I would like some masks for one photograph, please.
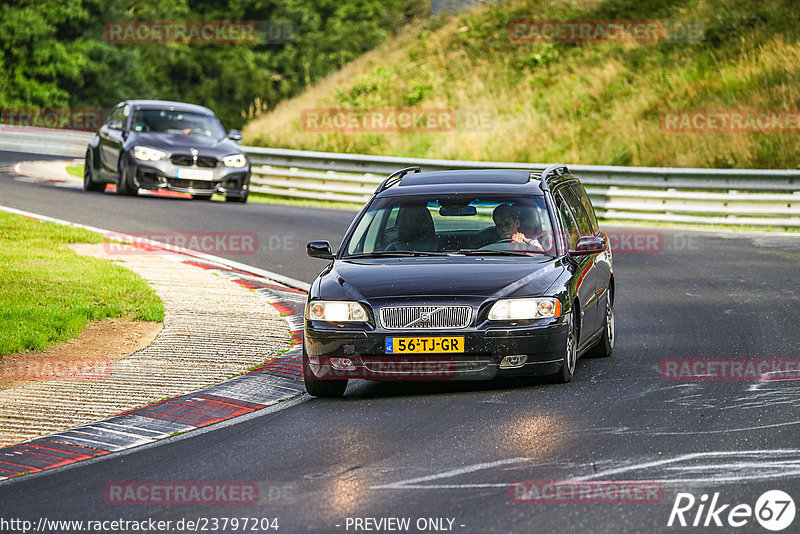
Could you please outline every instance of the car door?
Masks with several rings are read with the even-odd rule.
[[[597,305],[595,291],[596,279],[594,269],[594,255],[581,255],[572,257],[577,265],[575,275],[577,277],[576,290],[581,306],[581,327],[578,343],[579,347],[593,334],[597,327]],[[581,208],[575,205],[574,197],[569,193],[568,187],[565,185],[558,188],[554,193],[556,208],[567,243],[570,250],[575,249],[578,238],[584,235],[586,220]]]
[[[122,153],[124,140],[124,132],[127,125],[127,120],[130,108],[128,104],[122,103],[113,110],[108,120],[100,130],[99,134],[99,149],[101,160],[102,169],[106,175],[116,175],[118,170],[119,159]]]
[[[583,187],[579,182],[570,184],[569,188],[580,203],[583,211],[587,214],[592,233],[592,235],[601,236],[606,240],[607,246],[606,252],[600,254],[594,255],[594,263],[597,306],[598,328],[602,328],[605,317],[605,311],[606,301],[609,297],[609,288],[611,276],[611,253],[608,247],[608,237],[602,232],[599,229],[595,212],[588,195]]]

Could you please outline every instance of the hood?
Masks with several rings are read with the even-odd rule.
[[[560,259],[545,257],[540,258],[530,257],[519,258],[499,257],[451,257],[440,257],[342,260],[335,261],[331,269],[324,273],[319,280],[319,297],[325,299],[338,299],[371,300],[384,298],[413,297],[480,297],[533,296],[542,295],[565,270]]]
[[[243,152],[239,146],[227,137],[219,138],[214,138],[176,134],[154,133],[133,133],[125,143],[130,147],[137,145],[142,145],[170,152],[188,153],[193,148],[207,155],[223,156]]]

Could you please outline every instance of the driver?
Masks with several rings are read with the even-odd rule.
[[[505,204],[501,204],[496,207],[493,212],[493,220],[495,227],[483,231],[480,235],[485,245],[498,242],[505,240],[515,243],[526,244],[539,251],[544,251],[543,247],[536,238],[529,238],[519,231],[520,225],[520,219],[513,208],[509,205]]]

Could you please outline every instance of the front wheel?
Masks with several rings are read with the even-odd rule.
[[[126,163],[120,162],[119,168],[117,176],[116,191],[117,195],[130,196],[138,195],[138,189],[134,185],[130,183],[130,179],[128,175]]]
[[[565,345],[563,362],[560,370],[552,376],[553,381],[557,383],[567,383],[571,381],[574,373],[577,359],[577,346],[576,323],[573,315],[567,316],[568,322],[568,330]]]
[[[224,201],[229,202],[246,203],[248,199],[248,194],[244,194],[246,195],[240,197],[236,196],[226,196]]]
[[[83,182],[83,187],[85,191],[100,192],[105,190],[105,184],[96,182],[94,178],[94,169],[93,154],[91,150],[87,150],[85,158]]]
[[[317,378],[311,371],[309,367],[308,357],[304,348],[302,357],[304,381],[306,390],[308,394],[314,397],[327,398],[335,398],[342,397],[346,389],[348,383],[348,379],[332,379],[330,380]]]

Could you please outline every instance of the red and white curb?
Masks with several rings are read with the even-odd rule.
[[[292,334],[292,346],[287,352],[248,373],[198,391],[130,410],[104,420],[57,432],[19,444],[0,449],[0,480],[62,466],[157,441],[173,435],[209,425],[271,406],[301,396],[305,391],[302,379],[301,346],[303,339],[303,311],[308,284],[274,273],[222,258],[153,241],[1,206],[0,210],[34,219],[81,228],[120,240],[146,244],[155,248],[186,256],[183,262],[211,271],[253,291],[277,309],[288,323]]]

